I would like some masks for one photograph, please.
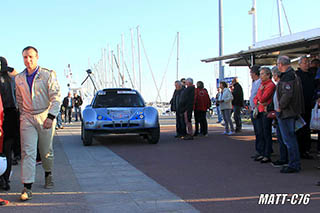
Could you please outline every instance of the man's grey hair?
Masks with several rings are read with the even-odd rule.
[[[181,86],[182,86],[182,82],[178,80],[176,80],[175,83]]]
[[[307,59],[308,61],[308,57],[306,56],[301,56],[298,61],[298,64],[301,64],[304,59]]]
[[[284,56],[279,56],[277,60],[277,63],[279,63],[283,65],[290,65],[291,63],[290,58],[288,56],[282,55]]]
[[[188,78],[187,77],[186,82],[191,82],[189,83],[193,84],[193,79],[192,78]]]
[[[260,74],[263,69],[265,72],[265,74],[269,75],[271,80],[272,74],[270,68],[266,67],[261,67],[260,70]]]
[[[280,77],[281,73],[278,68],[277,66],[274,66],[271,70],[273,76],[277,76]]]

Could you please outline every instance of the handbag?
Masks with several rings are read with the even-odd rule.
[[[267,118],[271,119],[275,119],[276,117],[276,111],[269,111],[267,114]]]
[[[320,113],[318,107],[318,101],[315,105],[315,106],[312,110],[312,114],[310,124],[310,129],[313,130],[320,130]]]

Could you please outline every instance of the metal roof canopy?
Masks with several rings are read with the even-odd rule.
[[[275,65],[278,55],[286,55],[291,58],[296,58],[300,56],[310,54],[315,55],[320,53],[320,27],[312,30],[302,32],[290,35],[277,38],[256,43],[255,47],[247,50],[241,51],[237,53],[211,58],[200,60],[203,62],[209,63],[212,62],[224,60],[230,60],[226,62],[231,66],[251,66],[255,64],[258,65]]]

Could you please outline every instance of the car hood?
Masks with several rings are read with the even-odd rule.
[[[99,108],[95,109],[95,110],[97,114],[102,116],[107,117],[114,120],[129,119],[135,116],[143,115],[144,113],[144,107],[125,107],[123,108]]]

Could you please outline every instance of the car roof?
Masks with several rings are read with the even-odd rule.
[[[130,88],[107,88],[102,90],[101,91],[109,92],[118,91],[137,91]]]

